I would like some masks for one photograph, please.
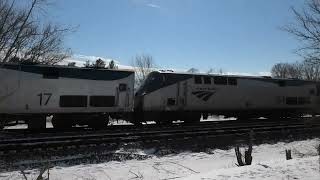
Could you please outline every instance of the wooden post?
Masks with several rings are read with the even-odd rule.
[[[244,166],[245,165],[242,160],[242,154],[241,154],[239,146],[238,145],[235,149],[236,156],[237,158],[237,162],[238,162],[237,166]]]
[[[291,150],[286,150],[288,149],[285,150],[286,154],[286,160],[288,160],[292,159],[291,152]]]
[[[249,147],[249,149],[245,151],[245,164],[247,165],[251,165],[252,161],[252,144],[250,144]]]

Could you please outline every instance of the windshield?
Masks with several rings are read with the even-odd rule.
[[[139,87],[137,92],[136,95],[144,95],[142,94],[147,93],[156,89],[160,88],[163,83],[163,75],[158,72],[154,72],[150,73],[140,87]]]

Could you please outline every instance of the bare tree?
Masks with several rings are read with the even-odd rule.
[[[106,63],[104,63],[106,62],[99,58],[95,61],[96,62],[92,64],[92,67],[97,68],[105,68]]]
[[[271,74],[273,77],[280,78],[291,78],[302,79],[302,65],[299,63],[291,63],[293,64],[287,63],[278,63],[273,66],[271,70]]]
[[[105,68],[106,64],[105,61],[100,58],[98,58],[95,62],[91,63],[90,62],[89,60],[86,61],[84,65],[84,67],[89,68],[97,68],[97,69],[101,68]]]
[[[211,68],[205,73],[210,74],[221,74],[222,76],[223,72],[222,68],[219,68],[218,70]]]
[[[86,68],[88,68],[92,67],[92,66],[89,60],[86,60],[84,64],[82,65]]]
[[[61,61],[66,58],[70,56],[71,53],[69,49],[64,49],[63,44],[63,34],[68,30],[66,29],[60,29],[59,26],[54,26],[50,24],[49,24],[44,27],[44,29],[40,31],[40,34],[32,39],[29,44],[29,48],[25,48],[24,58],[32,61],[44,64],[54,64]]]
[[[188,73],[193,73],[191,74],[198,73],[199,73],[199,70],[195,68],[189,68],[191,69],[187,70]]]
[[[214,73],[215,70],[212,68],[210,68],[207,72],[207,74],[211,74]]]
[[[304,61],[301,65],[301,69],[302,79],[308,80],[319,81],[320,79],[320,62],[316,62]]]
[[[112,59],[109,63],[107,68],[110,69],[118,69],[118,67]]]
[[[70,62],[66,65],[70,67],[75,67],[76,66],[76,62]]]
[[[297,51],[298,54],[302,56],[306,60],[311,61],[315,61],[320,62],[320,0],[309,0],[306,4],[306,8],[305,8],[300,12],[293,7],[292,10],[296,20],[295,23],[290,24],[284,27],[283,29],[288,32],[292,34],[296,37],[302,42],[302,46]]]
[[[296,37],[301,42],[301,46],[296,51],[299,55],[303,57],[304,61],[300,63],[291,64],[285,63],[281,63],[274,65],[271,71],[274,77],[289,78],[296,78],[308,80],[320,80],[320,17],[320,0],[308,0],[305,7],[300,11],[292,7],[292,11],[295,17],[295,22],[283,27],[283,29]]]
[[[287,76],[287,72],[286,63],[278,63],[274,65],[273,66],[271,70],[271,74],[273,77],[280,78],[286,78]]]
[[[141,55],[136,55],[132,63],[133,66],[136,73],[135,72],[136,83],[137,87],[138,85],[139,87],[146,78],[148,74],[154,70],[155,66],[156,66],[152,56],[150,55],[143,54]]]
[[[14,0],[4,0],[0,2],[0,62],[4,63],[17,60],[24,61],[35,62],[45,64],[54,64],[61,61],[70,55],[71,51],[63,47],[63,36],[72,29],[67,28],[62,28],[61,26],[50,23],[46,24],[41,23],[38,18],[42,13],[40,12],[46,9],[48,0],[31,0],[29,6],[20,7],[18,3]]]
[[[298,62],[290,64],[291,63],[279,63],[274,65],[271,71],[271,73],[273,77],[282,78],[293,78],[300,79],[317,81],[320,80],[320,62],[318,62],[305,60],[301,63],[298,63]]]

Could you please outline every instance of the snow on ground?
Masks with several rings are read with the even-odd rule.
[[[319,156],[314,156],[316,157],[301,158],[288,161],[283,160],[273,161],[262,163],[255,164],[251,166],[237,167],[225,169],[220,169],[211,171],[207,173],[192,175],[186,178],[181,178],[187,180],[195,180],[200,179],[198,180],[211,179],[219,180],[228,179],[268,179],[272,180],[279,179],[293,179],[316,180],[320,180],[319,161]]]
[[[201,153],[186,152],[171,155],[159,156],[154,155],[156,149],[140,150],[135,150],[134,153],[139,154],[151,155],[151,158],[144,160],[129,160],[120,162],[116,161],[112,161],[98,164],[83,164],[71,166],[65,165],[56,166],[50,169],[50,179],[110,179],[114,180],[129,179],[144,179],[148,180],[169,179],[225,179],[320,179],[320,174],[319,159],[316,148],[320,144],[320,139],[310,139],[312,140],[298,141],[289,143],[265,144],[253,147],[253,163],[251,166],[239,167],[236,166],[236,159],[234,149],[225,150],[217,149],[206,151],[209,153],[199,152]],[[0,179],[20,179],[24,176],[18,171],[4,172],[0,173]],[[285,161],[285,149],[292,149],[293,160]],[[38,170],[27,170],[27,176],[31,179],[35,179]],[[126,152],[127,150],[120,149],[119,152]]]

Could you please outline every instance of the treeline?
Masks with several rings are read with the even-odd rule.
[[[272,67],[271,72],[272,77],[281,78],[290,78],[307,80],[311,80],[316,81],[320,80],[320,63],[318,62],[311,62],[306,60],[302,62],[290,63],[280,63],[276,64]]]
[[[98,69],[102,68],[111,69],[118,69],[118,67],[115,62],[114,60],[109,61],[108,65],[105,64],[107,63],[103,60],[99,58],[94,62],[92,64],[89,60],[85,62],[84,67],[89,68],[94,68]],[[67,65],[69,66],[75,66],[75,63],[72,62]]]
[[[273,66],[271,72],[272,76],[282,78],[292,78],[308,80],[313,80],[317,81],[320,80],[320,0],[309,0],[305,2],[305,7],[298,11],[294,8],[291,8],[296,21],[282,28],[287,32],[293,35],[299,41],[300,47],[295,51],[299,56],[303,58],[303,62],[291,63],[279,63]]]

